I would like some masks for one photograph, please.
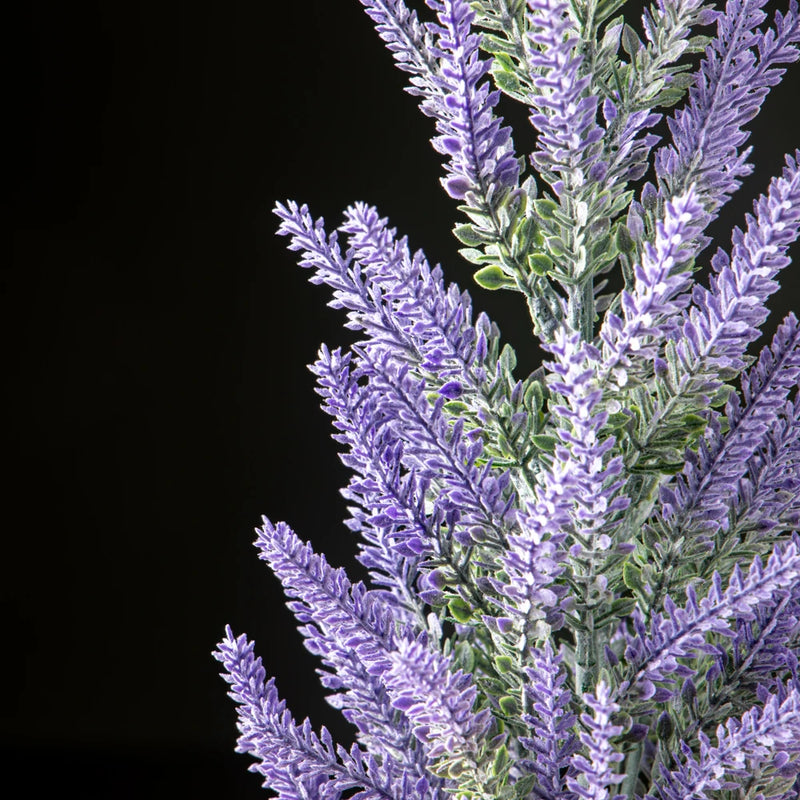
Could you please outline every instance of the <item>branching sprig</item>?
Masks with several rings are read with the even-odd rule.
[[[283,586],[331,702],[356,728],[350,751],[292,718],[245,637],[227,632],[216,653],[239,709],[239,750],[255,756],[267,787],[290,800],[797,800],[800,785],[800,322],[790,313],[757,359],[748,352],[768,314],[766,304],[800,234],[800,149],[794,152],[724,249],[717,249],[706,286],[698,281],[710,223],[750,171],[747,124],[800,52],[800,17],[796,0],[767,19],[766,0],[727,0],[723,11],[702,0],[656,0],[644,11],[641,41],[616,0],[426,0],[431,21],[424,22],[401,0],[359,0],[436,128],[431,143],[446,160],[442,185],[469,220],[454,230],[482,288],[522,291],[547,361],[528,377],[515,376],[516,355],[484,313],[474,318],[472,302],[366,202],[353,203],[335,232],[297,203],[276,204],[279,228],[315,283],[325,283],[359,339],[349,352],[323,345],[311,370],[352,478],[343,491],[370,583],[352,583],[285,525],[265,519],[256,546]],[[538,136],[533,154],[517,157],[510,129],[497,114],[501,91],[524,106]],[[660,149],[653,129],[668,106],[677,106]],[[621,291],[601,293],[618,267]],[[634,185],[652,168],[655,177],[634,197]],[[685,56],[703,53],[697,68]]]
[[[750,173],[753,167],[746,162],[751,150],[738,149],[750,136],[742,127],[756,115],[771,87],[778,83],[784,71],[783,65],[796,61],[800,54],[796,46],[800,39],[800,22],[796,0],[791,1],[788,13],[775,12],[775,26],[762,33],[756,27],[766,19],[765,0],[728,0],[724,12],[717,17],[717,32],[694,79],[688,106],[668,121],[673,142],[660,148],[655,157],[656,172],[665,189],[666,197],[680,194],[692,183],[697,184],[703,203],[709,212],[714,212],[727,201],[740,184],[740,178]]]

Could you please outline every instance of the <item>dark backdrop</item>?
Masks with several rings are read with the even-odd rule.
[[[456,211],[438,185],[441,161],[427,142],[432,132],[356,0],[173,2],[22,3],[4,29],[11,56],[6,72],[7,214],[12,220],[11,259],[4,260],[2,285],[6,391],[3,597],[4,669],[1,736],[5,783],[18,774],[26,781],[25,798],[64,793],[83,798],[259,797],[259,779],[245,772],[248,758],[234,755],[234,711],[210,654],[226,623],[250,634],[298,720],[309,714],[347,743],[351,732],[325,701],[275,580],[258,561],[250,543],[262,512],[288,521],[336,564],[350,564],[353,542],[341,523],[345,508],[336,490],[347,482],[306,368],[321,341],[344,345],[350,340],[324,289],[310,286],[275,232],[272,203],[292,196],[336,225],[345,206],[359,198],[375,204],[434,261],[445,261],[448,278],[472,285],[449,234]],[[781,165],[782,155],[799,144],[797,68],[754,123],[757,171],[713,232],[719,234],[737,220]],[[495,316],[520,355],[521,371],[537,365],[525,316],[516,295],[500,297],[475,290],[475,303]],[[789,270],[769,326],[798,304],[797,273]],[[533,144],[523,116],[516,116],[520,152]]]

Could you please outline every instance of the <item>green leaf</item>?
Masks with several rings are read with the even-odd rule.
[[[611,430],[618,430],[623,428],[631,418],[630,414],[621,411],[610,414],[607,419],[605,427],[609,428]]]
[[[472,608],[466,601],[459,597],[455,597],[448,603],[448,610],[455,620],[460,623],[467,623],[472,617]]]
[[[551,270],[554,264],[553,260],[546,253],[533,253],[528,256],[528,264],[532,271],[538,275],[543,276],[547,275],[548,271]]]
[[[509,717],[513,717],[518,713],[519,707],[518,700],[514,697],[508,695],[499,698],[498,703],[502,712]]]
[[[489,265],[477,271],[473,276],[475,281],[483,288],[489,290],[496,290],[515,286],[514,281],[504,274],[501,268],[495,265]]]
[[[523,800],[523,798],[527,798],[532,791],[536,782],[536,775],[532,774],[520,778],[516,781],[513,787],[518,800]]]
[[[626,561],[623,565],[622,572],[623,581],[626,587],[633,591],[644,593],[644,587],[641,576],[641,570],[630,561]]]
[[[464,258],[471,263],[479,265],[486,263],[486,256],[482,251],[472,248],[462,248],[457,252]]]
[[[618,250],[623,253],[631,253],[635,248],[635,243],[626,226],[622,224],[618,224],[615,236],[615,243]]]
[[[486,239],[477,232],[472,224],[459,224],[453,230],[453,234],[461,243],[470,247],[475,247],[485,243]]]
[[[681,421],[683,426],[687,427],[690,430],[701,430],[706,428],[708,424],[707,420],[697,414],[689,413],[683,417]]]
[[[495,777],[497,777],[503,774],[509,762],[509,757],[507,749],[505,745],[501,745],[498,749],[495,756],[492,768],[492,772]]]
[[[556,236],[551,236],[546,239],[547,247],[550,252],[557,257],[563,257],[567,251],[566,245],[560,237]]]
[[[470,410],[468,405],[462,401],[452,400],[444,404],[444,409],[449,413],[455,415],[460,415]]]
[[[538,449],[550,453],[554,453],[558,441],[557,437],[551,435],[541,434],[536,434],[531,437],[532,444]]]
[[[465,641],[461,641],[455,648],[455,661],[456,667],[468,672],[473,672],[475,664],[475,655],[471,645]]]
[[[622,35],[622,42],[624,50],[629,56],[634,57],[643,45],[635,31],[630,25],[625,24]]]
[[[683,467],[685,466],[684,462],[652,461],[654,462],[636,464],[629,467],[629,471],[633,473],[640,474],[651,473],[656,472],[667,475],[675,475],[682,471]]]
[[[600,25],[617,10],[624,5],[627,0],[599,0],[595,8],[595,18],[596,24]]]
[[[605,29],[600,45],[600,49],[608,51],[609,55],[614,55],[618,52],[620,37],[624,22],[624,16],[620,15],[613,20],[609,22]]]
[[[530,380],[530,382],[525,390],[524,398],[523,402],[526,408],[533,410],[541,409],[544,403],[544,394],[542,385],[539,380]]]
[[[658,717],[656,728],[656,733],[659,739],[663,741],[668,741],[671,737],[674,731],[675,727],[669,712],[664,712]]]
[[[676,74],[673,75],[669,85],[670,89],[675,89],[686,90],[695,84],[695,78],[693,74]]]
[[[598,238],[592,247],[591,254],[592,261],[601,260],[606,262],[615,260],[617,254],[611,243],[611,238],[608,234]]]
[[[484,34],[480,44],[481,48],[486,52],[499,57],[508,54],[512,54],[516,51],[514,44],[505,39],[492,34]]]
[[[711,37],[703,35],[699,35],[688,38],[685,50],[686,53],[703,53],[708,45],[711,41]]]
[[[632,613],[637,604],[637,600],[635,598],[625,597],[614,599],[608,608],[608,612],[603,616],[612,617],[619,619],[627,616]]]
[[[496,657],[494,662],[497,669],[501,674],[505,674],[511,672],[515,666],[513,660],[510,656],[504,655],[500,655]]]
[[[542,218],[547,219],[553,218],[555,213],[558,208],[557,204],[551,200],[544,198],[543,198],[532,201],[537,215]]]
[[[680,90],[674,90],[668,87],[659,96],[657,102],[658,106],[666,108],[672,107],[683,99],[685,93]]]
[[[516,366],[517,362],[516,354],[513,348],[510,344],[505,344],[500,354],[499,360],[504,372],[510,375]]]
[[[714,408],[721,406],[726,404],[731,394],[734,390],[734,387],[727,385],[722,385],[712,396],[709,402],[709,405]]]
[[[499,89],[515,98],[519,96],[520,83],[517,77],[512,73],[499,69],[493,71],[494,78]]]

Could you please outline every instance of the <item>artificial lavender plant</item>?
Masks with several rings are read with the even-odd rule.
[[[443,186],[465,215],[454,231],[481,287],[521,292],[548,361],[524,380],[514,377],[515,355],[485,314],[473,315],[470,298],[396,234],[376,209],[356,202],[334,232],[295,201],[276,205],[280,233],[361,338],[348,352],[323,346],[312,369],[352,478],[344,491],[370,585],[351,582],[284,524],[265,519],[255,545],[285,589],[309,650],[320,657],[330,700],[358,729],[350,751],[292,717],[245,636],[227,632],[216,653],[239,709],[240,748],[281,798],[604,800],[608,798],[796,798],[800,790],[800,441],[800,322],[790,313],[762,352],[748,355],[800,227],[800,151],[793,153],[726,245],[710,254],[705,230],[750,171],[747,124],[800,50],[797,0],[770,15],[763,0],[655,0],[642,17],[644,40],[617,14],[625,0],[426,0],[438,21],[424,23],[400,0],[360,0],[435,127],[432,144],[445,160]],[[510,130],[494,112],[501,92],[526,105],[538,139],[530,157],[517,157]],[[652,131],[665,115],[669,136],[664,142]],[[710,264],[709,280],[694,277]]]

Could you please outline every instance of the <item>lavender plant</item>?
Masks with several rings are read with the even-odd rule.
[[[768,17],[764,0],[657,0],[643,12],[644,41],[618,12],[625,0],[426,0],[437,21],[424,23],[400,0],[360,0],[435,127],[433,146],[446,158],[443,185],[465,216],[453,231],[480,287],[521,292],[548,361],[525,379],[514,377],[515,353],[485,314],[474,315],[470,299],[395,232],[374,208],[356,202],[334,232],[293,200],[275,207],[280,229],[315,283],[325,283],[360,339],[348,352],[323,346],[312,369],[352,479],[343,491],[370,584],[352,583],[284,524],[264,520],[256,545],[285,590],[309,650],[320,657],[329,700],[358,730],[350,751],[292,717],[245,636],[227,632],[216,653],[239,709],[239,750],[257,758],[253,768],[281,798],[568,799],[796,798],[800,792],[800,406],[800,322],[790,313],[758,356],[748,355],[800,229],[800,151],[791,154],[730,241],[709,257],[707,227],[750,171],[747,125],[800,50],[798,3]],[[510,130],[495,113],[501,92],[526,105],[538,137],[530,158],[517,157]],[[665,113],[671,139],[662,144],[653,129]],[[696,274],[709,263],[707,286]]]

